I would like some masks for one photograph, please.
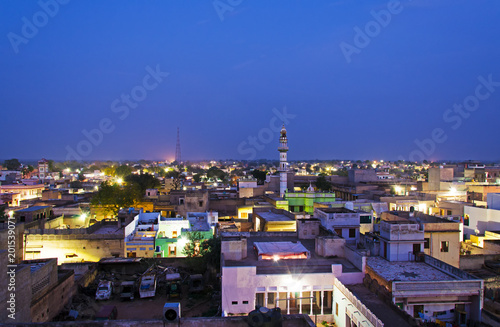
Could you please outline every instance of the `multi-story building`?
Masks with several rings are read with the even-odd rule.
[[[0,193],[16,193],[21,195],[20,201],[34,199],[42,197],[42,192],[46,187],[42,184],[29,185],[19,184],[13,184],[11,185],[0,185]]]
[[[49,161],[43,158],[42,159],[38,161],[38,165],[39,179],[43,181],[48,177],[50,172],[49,169]]]
[[[359,240],[360,226],[360,213],[346,208],[315,208],[314,215],[315,218],[319,218],[323,227],[328,230],[333,231],[338,235],[344,238],[349,243],[355,243]]]
[[[267,233],[263,232],[243,233],[222,233],[222,272],[222,307],[223,315],[245,314],[251,311],[257,305],[270,307],[280,307],[284,314],[307,313],[312,317],[317,314],[318,321],[334,322],[339,326],[346,326],[346,315],[350,320],[365,321],[365,326],[383,326],[382,322],[342,285],[362,283],[365,259],[344,246],[345,240],[337,236],[319,236],[319,224],[317,220],[300,220],[302,226],[312,224],[316,230],[313,234],[308,232],[304,238],[304,233]],[[356,310],[361,316],[355,315]]]
[[[394,225],[412,225],[419,224],[419,230],[424,232],[423,252],[420,248],[420,251],[455,267],[459,267],[460,243],[463,240],[461,222],[428,215],[417,212],[393,211],[383,213],[381,219]],[[411,253],[417,253],[416,248]]]
[[[6,250],[0,250],[0,256],[1,270],[3,277],[0,292],[0,302],[8,304],[0,314],[0,322],[6,323],[13,322],[19,323],[42,322],[47,322],[52,320],[64,307],[71,299],[76,292],[76,288],[74,284],[74,274],[73,270],[65,270],[57,267],[57,259],[25,260],[16,265],[8,267],[8,254]],[[9,282],[11,287],[6,287]],[[11,291],[13,286],[16,291]],[[13,293],[16,297],[11,297]]]

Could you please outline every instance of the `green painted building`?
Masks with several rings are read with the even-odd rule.
[[[295,213],[304,212],[308,214],[313,214],[314,210],[314,203],[331,202],[335,202],[335,193],[314,192],[308,191],[310,192],[301,192],[285,193],[284,199],[277,197],[269,197],[268,200],[271,203],[277,208],[286,210]]]

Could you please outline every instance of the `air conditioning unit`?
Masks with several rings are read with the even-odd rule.
[[[163,317],[164,321],[169,322],[178,322],[181,316],[181,307],[180,303],[165,303],[163,310]]]

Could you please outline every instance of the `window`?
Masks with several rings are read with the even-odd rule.
[[[299,206],[299,212],[303,212],[304,210],[304,206]]]
[[[451,210],[447,210],[447,215],[452,215],[452,211]]]
[[[232,301],[232,305],[238,305],[238,301]]]
[[[175,230],[173,231],[172,232],[172,238],[177,238],[177,231]]]
[[[202,207],[203,205],[203,201],[199,201],[199,207]]]
[[[179,204],[182,205],[184,204],[184,199],[182,198],[179,199]]]
[[[352,228],[350,228],[349,231],[349,238],[355,238],[356,236],[356,229]]]
[[[144,247],[140,247],[141,252],[142,251],[145,251],[147,249]]]
[[[430,239],[428,238],[424,238],[424,249],[429,249],[430,245]]]
[[[248,301],[243,301],[243,304],[248,304]]]
[[[342,229],[338,228],[335,228],[334,230],[337,235],[341,237],[342,237],[343,233],[342,235]]]
[[[469,226],[469,215],[465,215],[464,217],[464,221],[463,222],[464,226]]]
[[[248,213],[246,212],[242,212],[241,214],[241,218],[248,218]]]
[[[448,252],[449,248],[449,242],[447,241],[442,241],[441,244],[441,252]]]
[[[335,304],[335,310],[336,316],[338,316],[339,310],[339,306],[337,302]]]
[[[360,223],[363,224],[367,224],[371,223],[371,216],[360,216]]]

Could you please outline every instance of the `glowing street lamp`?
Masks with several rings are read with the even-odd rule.
[[[123,183],[123,179],[121,178],[119,178],[116,180],[117,184],[122,185]]]

